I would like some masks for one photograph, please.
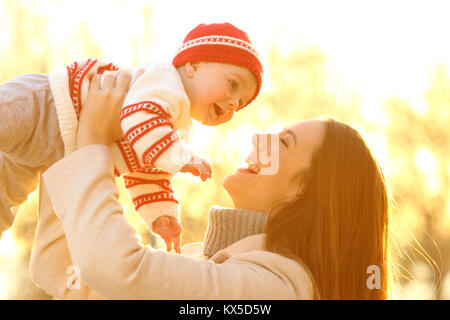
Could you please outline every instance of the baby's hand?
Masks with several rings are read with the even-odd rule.
[[[182,230],[181,226],[176,219],[170,216],[159,216],[153,223],[152,228],[153,226],[153,231],[162,237],[166,244],[167,250],[169,253],[172,249],[172,243],[174,246],[174,248],[177,253],[181,253],[180,248],[180,235]]]
[[[200,176],[202,180],[204,182],[207,178],[211,178],[212,174],[212,169],[210,164],[205,160],[196,156],[195,156],[179,171],[184,172],[189,172],[194,175],[196,176]]]

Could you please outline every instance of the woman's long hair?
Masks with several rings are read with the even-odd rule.
[[[266,245],[268,250],[299,259],[307,268],[311,275],[316,291],[315,297],[322,299],[388,299],[390,294],[389,273],[389,199],[385,178],[379,165],[359,133],[349,125],[332,119],[325,120],[326,131],[321,145],[312,158],[310,168],[299,176],[299,192],[297,196],[282,203],[274,209],[269,216]],[[370,276],[379,277],[378,282],[369,280]]]

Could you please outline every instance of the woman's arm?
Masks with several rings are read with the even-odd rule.
[[[39,214],[37,227],[30,260],[30,275],[33,281],[44,290],[53,296],[59,299],[105,299],[88,286],[81,279],[79,269],[73,264],[62,225],[53,211],[53,207],[48,197],[46,190],[41,180],[39,195]]]
[[[117,118],[108,117],[108,113],[103,112],[103,105],[99,103],[81,112],[78,136],[78,150],[57,162],[43,174],[42,181],[55,208],[65,233],[74,268],[78,270],[83,281],[104,297],[116,299],[283,299],[296,298],[300,289],[294,284],[301,273],[298,264],[275,254],[261,251],[233,257],[218,265],[213,261],[188,258],[175,254],[142,246],[135,231],[127,222],[123,215],[123,210],[118,200],[118,190],[114,183],[111,149],[106,146],[118,136],[115,132]]]
[[[257,257],[242,260],[236,259],[232,262],[217,264],[210,260],[194,259],[143,246],[139,242],[136,232],[127,222],[123,215],[123,211],[118,199],[118,190],[114,183],[112,158],[110,149],[103,145],[87,145],[59,161],[43,174],[43,180],[63,226],[74,264],[80,269],[82,279],[103,296],[114,299],[291,299],[296,297],[292,284],[282,272],[275,273],[273,264],[281,260],[264,257],[259,262]]]
[[[61,224],[53,210],[53,205],[48,196],[43,179],[41,179],[39,194],[39,213],[37,227],[30,260],[30,275],[34,282],[45,291],[60,299],[103,299],[103,297],[90,288],[81,278],[80,270],[72,261],[71,255],[68,246],[65,233]],[[81,113],[78,141],[79,144],[94,141],[100,143],[106,143],[105,137],[99,133],[108,130],[108,139],[117,139],[121,137],[119,118],[120,109],[131,77],[127,72],[121,72],[118,76],[117,84],[113,85],[116,75],[107,75],[103,84],[103,89],[100,88],[100,76],[94,77],[85,105]],[[61,182],[60,188],[64,190],[65,182]],[[107,107],[109,112],[104,112]],[[99,125],[103,127],[99,131]]]

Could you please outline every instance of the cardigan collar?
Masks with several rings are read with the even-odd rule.
[[[221,250],[231,246],[235,243],[247,237],[263,233],[265,233],[268,219],[268,215],[260,212],[244,209],[225,208],[217,206],[214,206],[210,208],[208,213],[209,217],[207,230],[202,247],[202,253],[208,257],[211,257]],[[257,247],[264,247],[261,243],[261,237],[254,237],[258,243]],[[254,241],[250,241],[253,248],[255,245]]]

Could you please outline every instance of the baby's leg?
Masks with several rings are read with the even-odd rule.
[[[7,154],[0,152],[0,231],[2,231],[13,224],[15,216],[15,210],[10,209],[23,203],[27,199],[27,195],[33,191],[34,191],[38,183],[38,177],[39,169],[21,165],[9,159]]]
[[[29,74],[14,78],[0,85],[0,233],[10,227],[14,220],[14,213],[11,208],[21,204],[26,200],[29,193],[36,189],[38,182],[38,176],[40,171],[44,170],[64,156],[64,145],[59,130],[56,112],[47,76],[39,74]]]

